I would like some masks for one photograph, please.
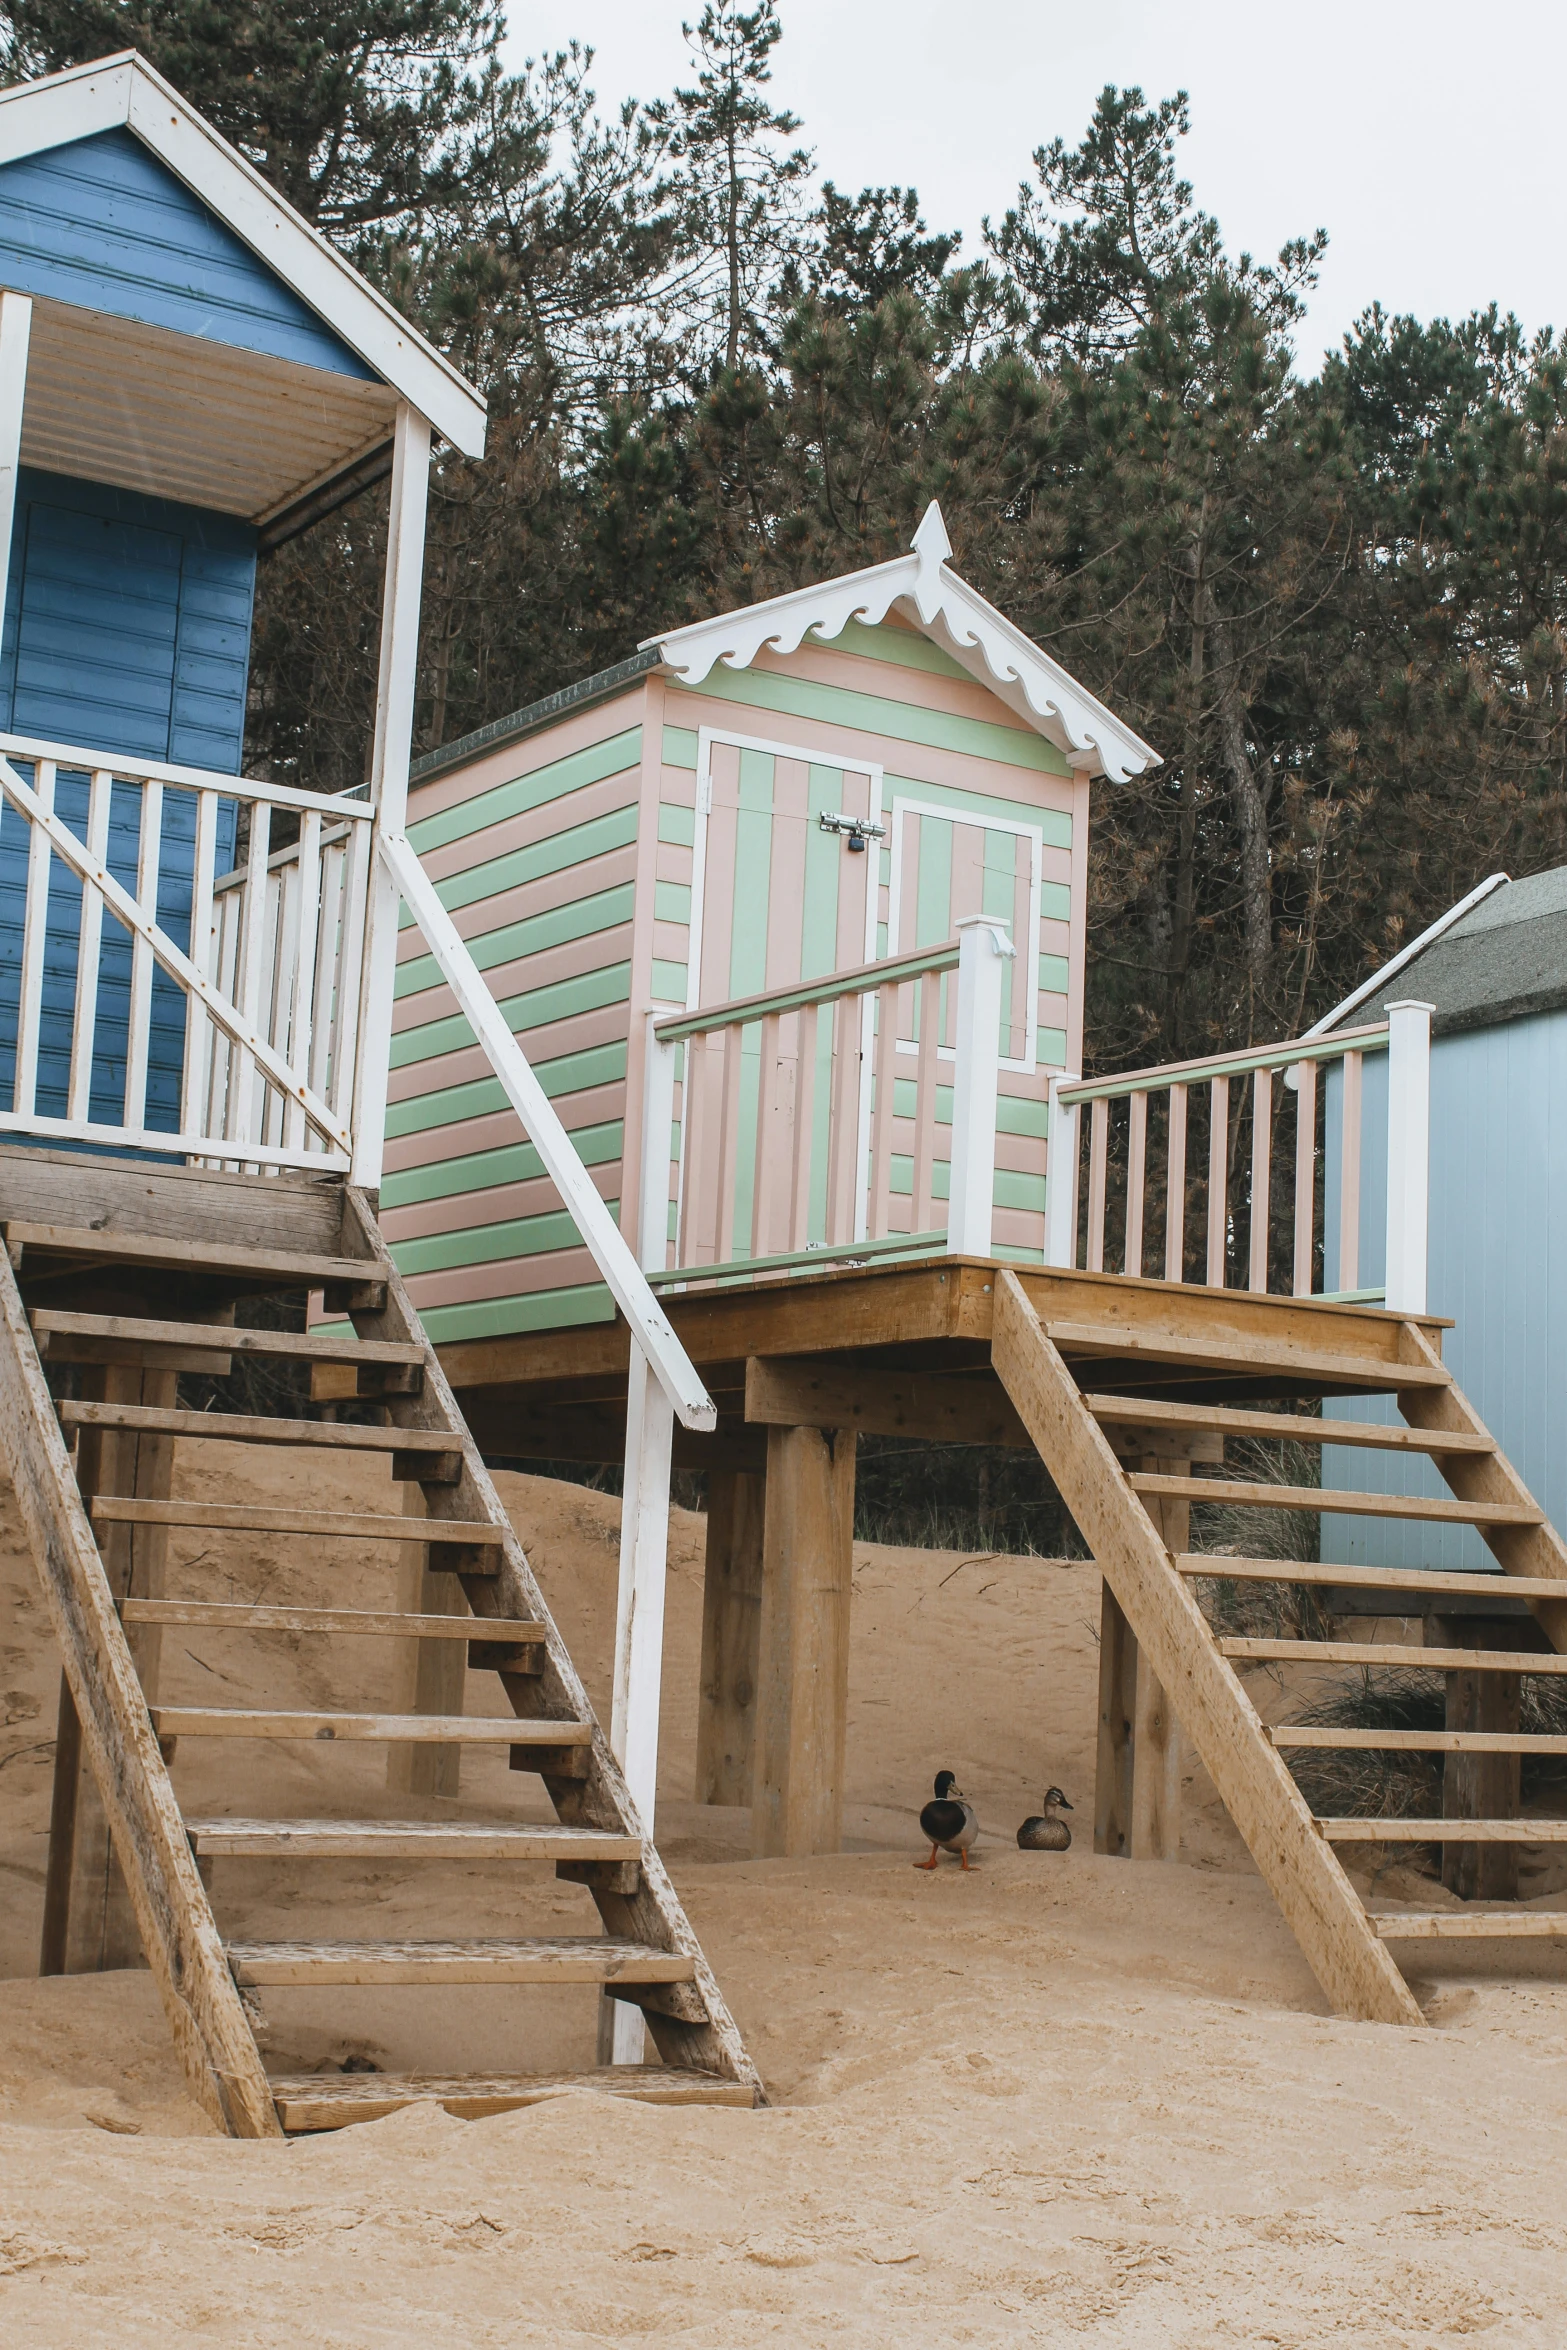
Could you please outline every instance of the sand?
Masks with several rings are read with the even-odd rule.
[[[809,1862],[751,1862],[744,1815],[692,1805],[701,1520],[678,1513],[672,1548],[660,1844],[776,2101],[770,2112],[666,2111],[577,2097],[476,2124],[422,2111],[285,2147],[224,2141],[185,2100],[149,1977],[138,1971],[34,1981],[57,1665],[8,1497],[0,1517],[0,2341],[12,2346],[341,2345],[835,2344],[1432,2345],[1478,2337],[1553,2350],[1567,2337],[1567,1969],[1547,1951],[1464,1961],[1440,1982],[1416,1977],[1429,2028],[1406,2032],[1333,2020],[1200,1772],[1191,1773],[1181,1865],[1114,1863],[1090,1852],[1097,1581],[1082,1565],[859,1547],[845,1852]],[[538,1996],[366,1994],[354,2014],[302,1994],[268,2007],[269,2049],[277,2062],[588,2061],[592,2000],[563,1992]],[[617,1504],[586,1490],[509,1477],[501,1484],[597,1702],[607,1675]],[[498,1893],[453,1866],[400,1885],[370,1869],[288,1888],[283,1930],[482,1930],[508,1914]],[[322,1696],[321,1660],[300,1642],[189,1641],[165,1650],[165,1693],[244,1686]],[[941,1764],[957,1770],[986,1824],[975,1870],[916,1874],[918,1802]],[[401,1809],[375,1756],[297,1752],[282,1790],[293,1809],[327,1784],[384,1813]],[[1080,1805],[1078,1842],[1065,1857],[1018,1854],[1011,1830],[1052,1778]],[[222,1864],[214,1892],[223,1924],[279,1926],[279,1884],[261,1864]],[[289,1590],[291,1570],[257,1546],[212,1568],[211,1594]],[[177,1764],[190,1799],[235,1809],[250,1797],[231,1753]],[[563,1932],[591,1926],[586,1896],[534,1874],[526,1914]],[[480,1762],[464,1785],[480,1808],[516,1811],[530,1784]],[[233,1467],[286,1484],[289,1462],[181,1458],[182,1491]],[[391,1569],[325,1556],[335,1591],[384,1597]],[[377,1686],[364,1649],[334,1666],[337,1701]],[[389,1502],[356,1470],[341,1498]]]

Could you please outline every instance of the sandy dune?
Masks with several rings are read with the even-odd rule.
[[[1567,2337],[1567,1980],[1547,1952],[1419,1985],[1431,2028],[1407,2033],[1334,2021],[1199,1774],[1190,1782],[1186,1866],[1099,1861],[1088,1844],[1098,1588],[1091,1570],[1052,1562],[870,1549],[857,1552],[848,1850],[810,1863],[749,1861],[744,1816],[691,1804],[701,1520],[678,1520],[672,1564],[660,1842],[777,2102],[770,2113],[666,2112],[575,2098],[475,2125],[422,2113],[281,2149],[219,2140],[185,2100],[145,1974],[27,1980],[35,1958],[57,1667],[10,1511],[0,1515],[0,2122],[0,2339],[20,2350],[182,2344],[325,2346],[818,2344],[1433,2345],[1473,2337],[1552,2350]],[[525,2002],[366,1993],[354,2014],[276,1994],[268,2038],[280,2063],[586,2061],[592,2000],[564,1991]],[[400,1885],[370,1869],[296,1884],[283,1910],[262,1864],[221,1864],[214,1892],[224,1925],[481,1930],[519,1912],[453,1866]],[[613,1600],[616,1504],[581,1489],[502,1480],[573,1650],[602,1702]],[[285,1639],[260,1650],[206,1636],[166,1648],[164,1690],[325,1694],[320,1657]],[[988,1827],[975,1872],[916,1875],[913,1813],[940,1764],[957,1770]],[[381,1813],[399,1809],[375,1755],[295,1751],[273,1793],[303,1811],[326,1785]],[[1053,1777],[1081,1804],[1079,1846],[1063,1858],[1017,1854],[1011,1828]],[[258,1544],[186,1567],[212,1596],[287,1592],[294,1572]],[[189,1800],[229,1810],[254,1800],[234,1751],[178,1760]],[[586,1897],[537,1873],[521,1898],[528,1918],[569,1932],[591,1923]],[[515,1814],[530,1785],[488,1760],[464,1765],[470,1800]],[[388,1562],[321,1559],[344,1598],[389,1595]],[[364,1654],[335,1667],[336,1701],[386,1685]],[[357,1474],[340,1498],[389,1499]],[[218,1465],[182,1458],[182,1491]]]

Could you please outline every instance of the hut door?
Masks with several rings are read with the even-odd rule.
[[[969,821],[953,808],[897,797],[891,813],[886,953],[897,956],[951,940],[957,920],[978,913],[1006,920],[1018,954],[1006,967],[1000,1040],[1001,1067],[1034,1075],[1036,1064],[1038,993],[1037,982],[1043,839],[1040,827],[991,817]],[[951,982],[943,991],[943,1034],[951,1034],[951,1015],[945,1000]],[[916,1036],[899,1037],[898,1051],[916,1052]],[[941,1046],[942,1057],[950,1058],[951,1046]],[[912,1010],[918,991],[907,992]]]
[[[881,820],[881,768],[767,740],[704,729],[700,736],[688,1008],[697,1009],[831,975],[872,959],[876,951],[878,854],[820,826],[823,815]],[[743,1029],[737,1080],[720,1115],[718,1068],[694,1071],[691,1138],[682,1180],[684,1229],[693,1262],[764,1256],[850,1242],[863,1227],[861,1191],[868,1098],[861,1060],[861,1005],[835,1015],[789,1014],[777,1021],[763,1072],[764,1026]],[[768,1169],[757,1185],[758,1137],[766,1128]]]

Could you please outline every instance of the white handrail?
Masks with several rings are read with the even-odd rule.
[[[628,1324],[684,1426],[710,1432],[716,1425],[716,1409],[583,1163],[406,835],[382,834],[379,851],[439,967]]]

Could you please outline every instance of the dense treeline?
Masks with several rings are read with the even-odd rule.
[[[1288,1031],[1332,1000],[1487,870],[1529,871],[1567,855],[1567,361],[1494,311],[1454,325],[1370,312],[1313,376],[1295,342],[1324,237],[1302,237],[1267,265],[1231,255],[1177,171],[1187,103],[1107,88],[1080,145],[1046,145],[974,254],[925,224],[914,189],[819,186],[797,122],[772,102],[775,0],[710,0],[689,35],[691,80],[663,99],[602,113],[578,48],[506,72],[500,15],[483,0],[15,0],[6,19],[13,78],[134,44],[162,69],[488,393],[492,436],[482,464],[443,458],[433,489],[417,739],[434,746],[622,656],[653,629],[900,552],[930,496],[941,497],[962,572],[1164,751],[1151,777],[1102,790],[1094,814],[1089,1036],[1099,1067]],[[385,492],[368,494],[268,560],[262,575],[251,754],[315,787],[358,780],[367,739]]]

